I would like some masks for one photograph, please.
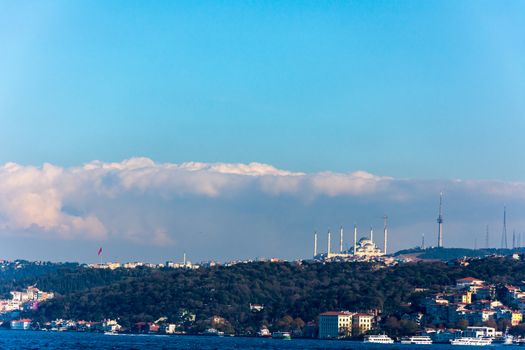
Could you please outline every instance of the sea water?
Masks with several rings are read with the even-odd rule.
[[[445,349],[452,350],[470,349],[473,347],[453,346],[444,344],[422,345],[382,344],[365,344],[361,342],[345,341],[310,340],[297,339],[289,340],[283,340],[259,338],[188,336],[175,335],[171,336],[143,335],[107,335],[95,333],[55,332],[15,331],[2,330],[0,334],[0,349],[5,350],[11,349],[30,350],[44,349],[55,350],[83,349],[90,350],[213,350],[253,350],[258,349],[313,350],[350,349],[373,350],[377,349],[392,350],[406,350],[425,349],[440,350]],[[515,349],[520,347],[510,346],[493,345],[488,348]]]

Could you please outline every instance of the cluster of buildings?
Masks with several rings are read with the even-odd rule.
[[[457,279],[456,285],[449,288],[443,293],[439,293],[431,296],[424,302],[426,323],[434,325],[443,325],[458,324],[458,322],[467,322],[472,326],[479,326],[491,320],[496,322],[503,321],[512,326],[517,325],[522,322],[523,316],[523,309],[519,309],[511,303],[507,302],[505,304],[497,299],[495,286],[478,279],[470,277]],[[525,308],[525,292],[521,296],[515,287],[507,286],[508,301],[515,297],[519,300],[523,298],[524,304],[522,304]]]
[[[354,313],[347,311],[328,311],[319,315],[318,332],[318,338],[323,339],[335,339],[353,336],[356,336],[367,333],[376,327],[376,315],[369,313]]]
[[[211,261],[202,262],[197,264],[187,260],[184,255],[184,260],[180,262],[167,261],[166,263],[158,263],[160,264],[141,262],[128,262],[124,263],[114,262],[103,262],[86,265],[90,268],[99,269],[108,269],[112,270],[119,269],[131,269],[143,267],[147,268],[160,269],[166,268],[171,269],[185,269],[192,270],[202,268],[208,268],[218,266],[223,266],[227,267],[239,264],[244,264],[256,262],[268,262],[275,263],[285,261],[277,258],[263,258],[253,259],[235,260],[222,263]]]
[[[46,292],[40,290],[34,286],[30,286],[22,291],[10,291],[11,299],[0,299],[0,317],[6,319],[16,318],[23,311],[37,310],[40,303],[45,301],[54,297],[54,293]]]
[[[197,316],[189,311],[184,310],[179,313],[176,322],[168,322],[168,317],[162,317],[155,321],[151,322],[138,322],[134,324],[129,328],[125,328],[114,319],[106,319],[99,322],[95,322],[80,320],[73,320],[59,319],[41,324],[34,322],[30,319],[16,319],[10,321],[10,328],[17,330],[26,330],[30,329],[56,331],[98,332],[111,333],[117,333],[122,332],[148,334],[171,334],[182,333],[185,326],[193,324]]]
[[[124,263],[114,262],[104,262],[92,264],[89,264],[88,267],[98,269],[108,269],[113,270],[122,268],[123,269],[133,269],[142,267],[158,269],[163,268],[170,268],[193,269],[197,269],[201,267],[201,265],[190,262],[191,261],[175,262],[168,261],[167,263],[158,263],[160,264],[141,262],[128,262]],[[216,263],[212,262],[207,266],[214,266]]]

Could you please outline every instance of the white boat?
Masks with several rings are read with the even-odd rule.
[[[416,344],[421,345],[432,344],[432,339],[428,336],[412,336],[410,337],[406,337],[401,340],[401,344]]]
[[[363,341],[365,343],[373,343],[390,344],[394,343],[393,339],[384,334],[380,335],[366,335]]]
[[[491,345],[492,343],[492,338],[478,337],[477,338],[473,337],[463,337],[459,338],[450,340],[451,345],[455,345],[476,346],[484,346]]]
[[[277,331],[279,332],[273,332],[272,334],[272,338],[274,339],[291,340],[291,336],[290,332],[283,332]]]

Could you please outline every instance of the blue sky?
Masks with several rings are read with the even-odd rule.
[[[170,2],[38,1],[34,2],[3,2],[0,6],[0,37],[3,53],[0,59],[0,116],[3,126],[0,132],[0,160],[36,164],[48,161],[68,166],[97,159],[114,161],[143,154],[160,161],[217,161],[240,162],[259,161],[303,171],[331,170],[348,171],[360,169],[402,177],[521,179],[525,166],[516,159],[516,150],[524,149],[525,73],[525,7],[522,1],[494,1],[302,2],[279,4],[272,2]]]
[[[525,146],[525,3],[521,1],[303,1],[299,2],[159,1],[154,3],[138,1],[30,1],[0,3],[0,165],[9,162],[38,166],[46,162],[69,169],[94,160],[117,162],[142,155],[160,163],[204,162],[209,163],[264,163],[290,171],[310,173],[325,171],[348,173],[360,170],[383,176],[420,180],[484,179],[503,181],[524,181],[525,164],[521,153]]]

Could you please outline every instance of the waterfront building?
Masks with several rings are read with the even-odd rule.
[[[176,332],[176,328],[177,328],[176,324],[170,323],[166,323],[168,324],[164,324],[160,325],[160,327],[159,331],[162,333],[169,334],[173,334]]]
[[[352,328],[352,318],[353,314],[347,311],[328,311],[330,312],[325,312],[319,315],[319,332],[318,337],[322,339],[336,339],[342,336],[346,336],[351,334]]]
[[[373,326],[374,316],[370,314],[364,313],[358,313],[353,315],[352,320],[353,328],[355,335],[366,333],[371,330]]]
[[[17,320],[12,320],[10,324],[12,330],[28,330],[30,327],[32,320],[30,319],[21,319]]]

